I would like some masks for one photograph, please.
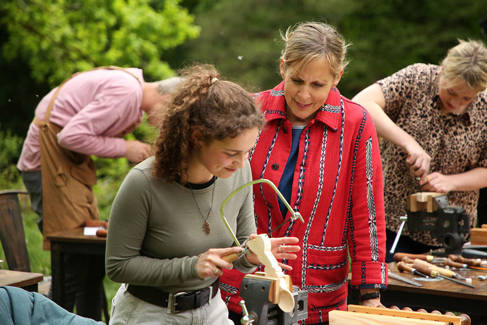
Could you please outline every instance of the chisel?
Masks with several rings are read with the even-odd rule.
[[[413,280],[411,280],[409,279],[396,274],[389,271],[388,274],[388,275],[390,278],[405,282],[406,283],[410,284],[415,286],[422,287],[422,284]]]
[[[411,260],[418,259],[423,260],[432,263],[443,263],[448,259],[444,257],[439,257],[427,254],[419,254],[403,253],[397,252],[399,253],[395,253],[393,257],[396,262],[406,260],[407,262],[409,258]]]
[[[450,270],[445,269],[437,267],[425,261],[419,259],[415,259],[413,264],[413,268],[417,269],[419,271],[432,277],[440,277],[438,278],[446,279],[451,281],[471,288],[475,288],[474,286],[466,282],[453,278],[456,273]]]
[[[397,269],[401,272],[405,271],[406,272],[410,272],[408,273],[419,275],[423,277],[428,277],[427,275],[419,271],[412,267],[413,266],[404,262],[398,262],[396,266],[397,266]]]
[[[453,261],[460,263],[467,264],[468,266],[483,267],[487,267],[487,262],[480,259],[474,259],[466,258],[460,255],[457,255],[451,254],[447,257]]]

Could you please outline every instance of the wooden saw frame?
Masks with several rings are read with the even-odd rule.
[[[255,274],[246,275],[246,277],[257,277],[261,279],[267,279],[272,281],[269,297],[270,302],[276,304],[285,312],[292,312],[294,308],[294,298],[292,292],[292,283],[290,277],[284,273],[278,262],[272,253],[271,248],[271,241],[267,234],[260,234],[254,239],[247,241],[247,247],[255,254],[265,267],[265,272],[258,272]],[[235,235],[224,215],[224,207],[231,198],[238,192],[248,186],[260,183],[265,183],[271,186],[271,187],[286,207],[291,214],[290,220],[294,221],[298,219],[304,222],[304,220],[298,211],[294,211],[274,184],[270,180],[264,179],[257,179],[243,185],[231,192],[223,202],[220,208],[220,213],[222,220],[237,246],[242,247]],[[236,256],[228,256],[225,260],[230,261],[236,259]],[[244,253],[247,248],[244,246]]]

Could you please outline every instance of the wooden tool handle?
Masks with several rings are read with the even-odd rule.
[[[412,267],[420,272],[429,276],[436,277],[438,276],[439,272],[433,268],[431,264],[425,261],[419,259],[415,259]]]
[[[444,264],[451,267],[459,268],[463,268],[467,267],[467,264],[463,264],[458,262],[456,262],[450,259],[447,259]]]
[[[419,261],[419,263],[426,263],[427,266],[433,270],[437,271],[440,274],[447,277],[454,277],[456,273],[450,270],[443,268],[437,266],[432,264],[425,261],[419,260],[420,259],[415,259],[415,263],[417,261]]]
[[[222,259],[230,263],[232,263],[239,258],[240,258],[240,254],[238,253],[233,253],[226,255],[222,257]]]
[[[434,257],[432,255],[420,254],[400,253],[395,253],[393,257],[395,261],[404,261],[404,258],[408,258],[413,260],[415,259],[419,259],[424,260],[430,262],[432,261]]]
[[[101,228],[102,229],[98,229],[96,232],[96,236],[101,237],[107,237],[107,233],[108,233],[107,229]]]
[[[466,264],[470,266],[480,266],[481,264],[481,260],[480,260],[465,258],[464,257],[460,255],[455,255],[451,254],[447,257],[453,261],[460,263]]]
[[[402,262],[398,262],[396,266],[397,266],[397,269],[401,272],[406,272],[413,273],[413,269],[412,265],[406,264],[405,262],[401,261]]]

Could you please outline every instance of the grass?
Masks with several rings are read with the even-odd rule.
[[[47,276],[51,274],[51,261],[50,252],[42,249],[43,238],[37,226],[36,221],[38,217],[36,213],[31,210],[30,206],[30,202],[27,195],[21,195],[19,196],[23,219],[24,229],[30,264],[31,268],[31,272],[41,273]],[[120,283],[113,282],[105,276],[104,283],[105,290],[110,310],[111,306],[111,301],[119,287]],[[4,260],[1,264],[2,269],[8,269],[8,266],[4,257],[3,247],[0,251],[0,259]]]

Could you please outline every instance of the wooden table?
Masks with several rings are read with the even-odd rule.
[[[83,235],[83,228],[72,229],[53,233],[47,237],[51,244],[51,258],[52,280],[52,299],[63,307],[65,299],[65,294],[62,289],[64,281],[64,271],[63,256],[65,253],[94,255],[105,255],[106,239],[105,237],[89,236]]]
[[[0,269],[0,286],[10,286],[19,287],[24,289],[28,291],[33,291],[38,292],[38,283],[43,280],[43,274],[37,273],[16,271]]]
[[[389,270],[398,275],[415,280],[424,285],[420,288],[389,277],[389,284],[387,289],[382,292],[382,303],[388,307],[394,305],[401,307],[407,306],[415,309],[424,308],[430,312],[435,309],[442,312],[449,311],[454,311],[468,314],[472,320],[472,324],[487,324],[487,280],[484,281],[477,279],[476,275],[487,275],[487,271],[480,271],[471,269],[465,270],[454,270],[458,273],[463,276],[472,278],[472,283],[476,288],[470,288],[445,279],[443,280],[431,282],[423,281],[418,281],[418,276],[407,273],[400,273],[397,269],[395,263],[389,263]]]

